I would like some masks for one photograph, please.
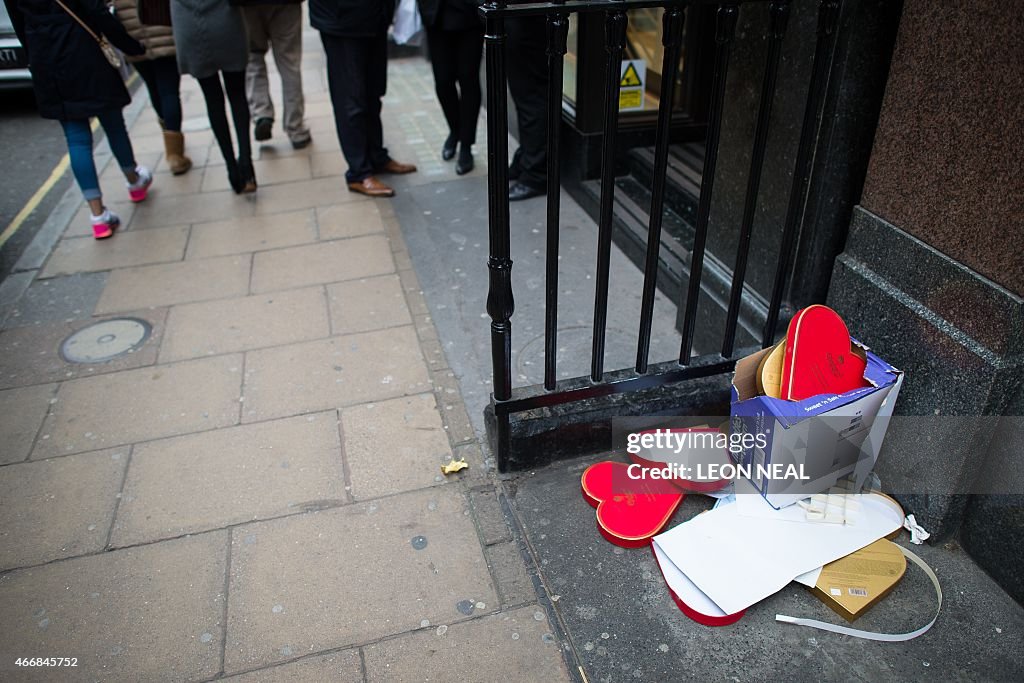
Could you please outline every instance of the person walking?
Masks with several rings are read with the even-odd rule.
[[[304,121],[304,101],[301,71],[302,43],[302,0],[235,0],[242,10],[248,33],[249,55],[246,73],[246,91],[251,115],[255,122],[254,137],[258,142],[271,139],[275,115],[274,105],[271,97],[265,57],[268,49],[272,49],[275,62],[282,81],[283,127],[294,149],[303,149],[311,143],[311,135]]]
[[[257,184],[251,157],[250,116],[245,93],[245,71],[248,60],[248,43],[245,26],[240,10],[225,0],[171,0],[171,13],[179,70],[197,78],[203,94],[211,127],[225,162],[229,183],[236,194],[256,192]],[[235,158],[225,104],[225,92],[230,105],[239,155]]]
[[[455,169],[458,176],[470,172],[474,166],[472,152],[482,98],[479,74],[483,47],[483,25],[477,10],[479,2],[475,0],[417,0],[426,33],[437,97],[449,128],[449,134],[442,147],[441,156],[446,162],[455,157],[458,145],[458,158]]]
[[[377,178],[378,174],[405,174],[417,171],[416,165],[401,163],[391,158],[383,144],[383,134],[381,118],[382,98],[386,91],[387,61],[387,30],[393,17],[395,6],[394,0],[310,0],[309,8],[311,25],[320,32],[326,55],[329,88],[339,142],[349,167],[345,174],[348,190],[374,197],[391,197],[395,191]]]
[[[101,44],[109,49],[108,41],[128,55],[142,55],[146,51],[107,10],[102,0],[4,0],[16,34],[27,51],[38,110],[42,117],[59,121],[65,134],[72,172],[89,206],[94,237],[102,240],[111,236],[120,223],[119,217],[104,206],[93,154],[93,140],[90,119],[96,116],[102,126],[112,152],[125,176],[130,199],[134,202],[144,201],[152,181],[152,171],[137,164],[121,111],[131,100],[119,72],[108,59]]]
[[[192,167],[192,161],[185,153],[185,142],[181,129],[183,116],[180,95],[180,75],[176,61],[174,37],[170,26],[141,24],[138,7],[139,0],[114,0],[115,15],[131,36],[145,47],[145,55],[127,58],[145,83],[152,105],[157,114],[163,133],[166,164],[173,175],[185,174]]]

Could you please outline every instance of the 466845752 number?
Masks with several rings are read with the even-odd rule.
[[[58,657],[21,657],[16,659],[15,666],[24,667],[78,667],[78,658]]]

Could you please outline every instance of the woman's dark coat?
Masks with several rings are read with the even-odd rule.
[[[4,0],[17,34],[27,51],[39,113],[44,118],[63,120],[80,120],[125,107],[131,100],[119,72],[109,64],[93,37],[53,0]],[[65,4],[95,32],[106,37],[107,41],[129,55],[143,55],[146,48],[129,36],[125,29],[109,12],[101,0],[64,0]]]

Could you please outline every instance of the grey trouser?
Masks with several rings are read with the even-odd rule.
[[[300,4],[283,5],[259,5],[242,7],[248,32],[250,52],[246,76],[246,90],[252,119],[266,118],[275,119],[274,108],[271,98],[265,58],[268,49],[272,48],[275,61],[282,80],[283,114],[282,127],[293,142],[304,141],[311,136],[304,122],[304,104],[301,71],[302,41],[302,9]]]

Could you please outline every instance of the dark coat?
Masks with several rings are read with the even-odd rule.
[[[201,79],[216,75],[219,71],[232,72],[245,72],[249,57],[247,31],[241,9],[222,0],[172,0],[170,6],[178,67],[180,72]]]
[[[79,120],[124,107],[131,101],[119,72],[108,63],[94,38],[53,0],[4,0],[19,38],[27,50],[39,114],[45,118],[64,120]],[[124,28],[107,10],[102,0],[64,0],[65,4],[96,33],[105,36],[108,41],[128,55],[143,55],[146,49],[128,34]]]
[[[460,15],[464,15],[468,18],[475,18],[479,19],[478,9],[484,0],[416,0],[424,26],[430,28],[434,26],[436,22],[442,6],[456,10]]]
[[[321,32],[333,35],[347,37],[377,37],[387,33],[388,28],[392,22],[395,11],[395,0],[309,0],[309,10],[311,26]]]

